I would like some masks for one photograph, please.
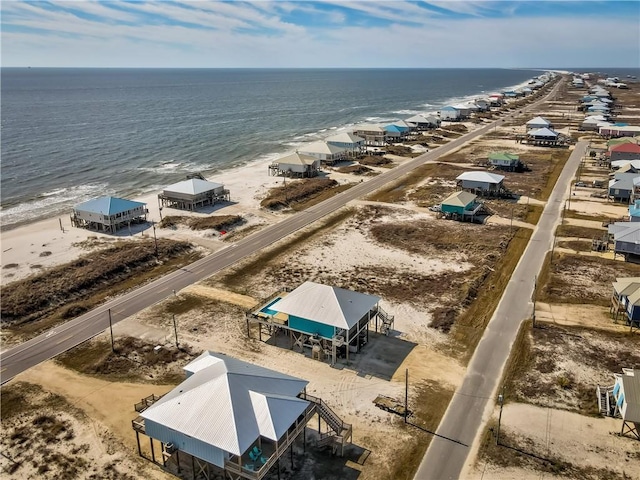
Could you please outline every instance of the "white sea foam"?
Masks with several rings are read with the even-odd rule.
[[[32,200],[8,208],[0,207],[0,223],[4,227],[37,219],[47,217],[54,213],[66,210],[70,211],[73,206],[100,195],[104,195],[113,194],[113,191],[109,191],[106,183],[90,184],[58,189],[42,193]]]

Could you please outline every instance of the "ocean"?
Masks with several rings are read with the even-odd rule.
[[[200,172],[207,176],[253,162],[268,162],[302,145],[348,129],[357,123],[384,123],[406,118],[417,113],[435,112],[443,106],[525,83],[541,71],[498,69],[118,69],[76,69],[2,68],[0,223],[3,229],[69,212],[74,204],[103,195],[113,195],[134,198],[185,178],[188,173]]]

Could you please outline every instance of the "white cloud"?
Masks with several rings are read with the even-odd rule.
[[[180,4],[156,3],[126,4],[130,12],[112,12],[113,8],[95,3],[73,4],[73,8],[109,19],[105,21],[90,20],[63,10],[51,11],[37,4],[4,2],[2,6],[3,19],[2,46],[3,65],[62,66],[193,67],[428,67],[625,66],[637,66],[640,35],[634,18],[606,22],[598,18],[574,18],[569,25],[564,19],[550,17],[495,19],[479,16],[458,20],[441,17],[436,19],[419,7],[401,2],[388,3],[395,11],[378,2],[359,3],[357,8],[388,19],[409,16],[420,19],[420,25],[394,22],[389,26],[344,25],[342,11],[317,12],[314,3],[267,3],[263,4],[192,2]],[[280,15],[304,8],[309,14],[338,15],[328,27],[307,27],[286,22]],[[129,24],[130,16],[144,18],[144,14],[153,14],[167,21]],[[170,18],[197,26],[172,25]],[[10,19],[11,29],[3,28]],[[421,10],[419,18],[414,8]]]

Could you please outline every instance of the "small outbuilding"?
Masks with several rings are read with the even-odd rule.
[[[296,177],[301,178],[308,178],[317,176],[320,170],[321,160],[315,157],[297,152],[294,153],[281,158],[272,163],[269,167],[269,174],[276,176]]]
[[[230,200],[230,191],[225,189],[223,184],[208,181],[201,178],[188,178],[190,179],[175,183],[164,188],[158,196],[160,207],[166,207],[193,211],[201,207],[212,205],[218,202]]]
[[[71,216],[71,224],[76,227],[85,228],[110,233],[115,233],[118,228],[127,225],[146,222],[146,215],[148,211],[145,203],[109,196],[105,196],[76,205],[73,209]]]
[[[461,174],[456,178],[458,187],[463,190],[484,196],[498,196],[506,193],[503,183],[505,176],[484,171],[469,171]]]

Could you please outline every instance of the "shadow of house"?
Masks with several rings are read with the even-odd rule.
[[[356,356],[349,368],[357,371],[359,376],[370,376],[390,381],[408,356],[417,345],[416,343],[405,340],[395,337],[383,335],[371,332],[369,339],[369,347],[360,355]]]

